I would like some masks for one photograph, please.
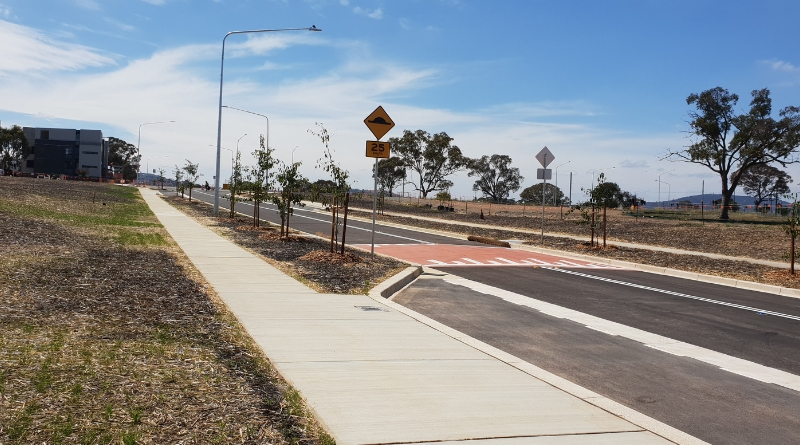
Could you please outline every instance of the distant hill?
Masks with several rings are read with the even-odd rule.
[[[701,201],[710,204],[715,200],[722,199],[722,194],[715,194],[695,195],[674,198],[671,200],[664,199],[663,204],[664,207],[668,207],[672,204],[676,204],[682,202],[689,201],[696,205],[700,205]],[[736,194],[734,201],[738,203],[739,205],[744,206],[754,205],[754,198],[749,196]],[[654,208],[662,205],[658,202],[654,201],[647,203],[646,208]],[[778,200],[783,206],[790,204],[789,202],[782,200]],[[662,198],[665,196],[662,192]],[[762,205],[766,204],[765,201]]]

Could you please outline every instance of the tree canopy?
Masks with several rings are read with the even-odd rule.
[[[542,197],[543,183],[540,182],[526,188],[520,193],[520,197],[523,202],[527,204],[538,205],[542,205]],[[554,201],[566,205],[570,205],[569,198],[565,196],[561,189],[550,183],[547,183],[544,189],[544,199],[546,204],[552,204]]]
[[[682,150],[670,151],[666,157],[703,165],[719,175],[721,181],[722,203],[721,219],[728,219],[728,209],[732,195],[741,180],[742,174],[755,166],[775,163],[785,166],[799,161],[795,155],[800,142],[800,108],[796,106],[785,107],[779,113],[779,119],[772,118],[772,102],[768,88],[751,91],[750,111],[744,114],[737,114],[734,109],[740,97],[719,86],[687,97],[687,104],[696,106],[696,111],[689,112],[691,132],[694,138],[691,145]]]
[[[23,160],[29,156],[31,150],[27,139],[21,127],[15,125],[9,128],[0,128],[0,168],[10,170],[13,164],[20,165]]]
[[[110,165],[118,166],[122,166],[123,179],[128,180],[135,180],[139,164],[139,159],[136,146],[125,141],[114,137],[109,137],[109,156],[108,160]]]
[[[521,182],[525,179],[521,176],[519,168],[511,167],[512,160],[509,156],[495,154],[490,157],[485,155],[478,159],[471,160],[468,164],[469,171],[468,177],[478,176],[473,186],[473,191],[479,191],[486,197],[495,202],[505,202],[510,194],[517,191],[521,186]]]
[[[416,173],[416,178],[411,174],[410,183],[421,193],[423,198],[427,198],[428,194],[434,191],[446,190],[452,187],[453,182],[446,178],[453,174],[465,169],[469,160],[463,156],[460,149],[450,143],[454,140],[444,132],[431,135],[422,129],[414,131],[404,130],[403,136],[399,138],[390,138],[389,141],[392,145],[392,149],[409,169]]]
[[[402,160],[397,156],[393,156],[387,159],[382,159],[378,161],[378,184],[379,188],[383,193],[388,192],[389,196],[393,196],[393,190],[397,185],[399,181],[403,180],[406,176],[405,166]]]
[[[792,182],[792,178],[786,173],[772,166],[766,165],[755,165],[744,172],[741,176],[740,182],[745,193],[754,198],[754,206],[759,207],[763,201],[770,197],[775,197],[789,193],[790,189],[788,184]]]

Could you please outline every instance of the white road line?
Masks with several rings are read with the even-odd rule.
[[[795,320],[800,321],[800,316],[791,315],[732,303],[671,291],[607,278],[595,276],[569,270],[559,269],[551,269],[559,272],[583,277],[620,285],[681,297],[734,308],[755,312],[764,315],[770,315]]]
[[[478,292],[496,297],[514,304],[531,308],[551,316],[573,321],[593,330],[639,342],[648,347],[679,356],[689,357],[718,367],[722,370],[763,382],[774,384],[800,392],[800,376],[745,360],[631,327],[515,293],[481,283],[451,275],[442,278],[445,282],[465,287]]]
[[[501,257],[497,257],[494,259],[501,261],[503,261],[509,264],[513,265],[517,265],[518,263]]]
[[[429,259],[428,261],[429,263],[433,263],[435,265],[448,265],[449,263],[442,262],[437,260]]]
[[[462,260],[467,261],[473,264],[478,265],[482,265],[484,264],[480,262],[469,258],[461,258]]]
[[[551,264],[541,260],[534,258],[528,258],[525,260],[531,261],[533,264],[542,266],[543,265],[550,266]]]

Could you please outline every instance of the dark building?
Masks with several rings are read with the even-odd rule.
[[[27,159],[21,170],[26,173],[53,175],[82,176],[93,178],[100,178],[108,176],[108,141],[104,140],[100,130],[43,128],[24,127],[23,131],[32,149],[32,153]]]

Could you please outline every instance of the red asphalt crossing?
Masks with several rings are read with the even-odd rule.
[[[560,257],[544,254],[498,247],[438,244],[375,244],[375,252],[402,260],[430,267],[500,266],[509,266],[546,267],[576,269],[606,269],[625,270],[622,268],[610,265]],[[361,244],[353,246],[366,250],[370,249],[370,244]]]

